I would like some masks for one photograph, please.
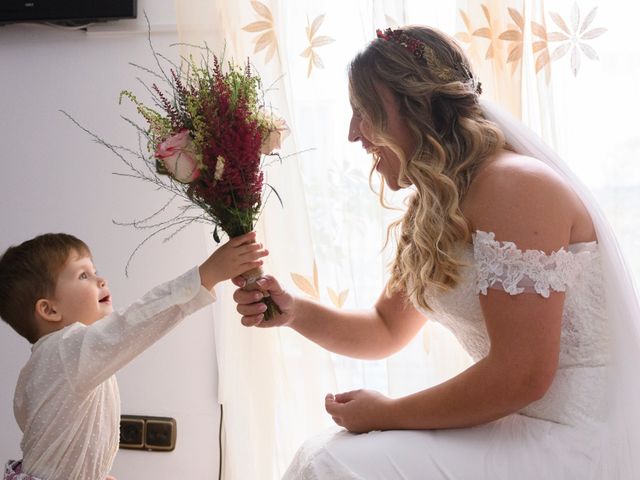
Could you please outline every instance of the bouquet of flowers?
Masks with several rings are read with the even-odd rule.
[[[157,111],[144,105],[129,91],[123,91],[120,96],[131,100],[149,126],[145,131],[149,151],[154,154],[156,174],[170,177],[170,184],[204,212],[204,217],[214,225],[214,239],[219,242],[218,228],[231,238],[252,231],[261,211],[263,193],[265,189],[263,168],[265,156],[276,155],[282,140],[288,132],[286,123],[268,112],[262,99],[260,78],[252,72],[249,61],[242,68],[229,61],[225,70],[216,55],[209,55],[213,61],[211,67],[208,62],[198,65],[190,58],[185,74],[181,77],[175,69],[171,69],[168,79],[174,97],[169,97],[154,83],[151,88],[162,111]],[[258,288],[254,282],[264,274],[260,268],[244,273],[248,289]],[[275,303],[267,297],[267,319],[278,311]]]
[[[158,221],[158,215],[167,209],[168,203],[146,219],[124,224],[155,230],[133,251],[132,256],[150,237],[171,228],[175,230],[167,239],[194,221],[212,224],[214,241],[220,242],[220,230],[231,238],[252,231],[268,194],[278,192],[265,182],[264,169],[269,158],[281,159],[278,150],[288,131],[285,121],[271,114],[264,104],[260,78],[253,73],[249,61],[243,67],[228,61],[224,67],[220,59],[205,48],[206,55],[197,64],[192,57],[183,60],[184,69],[172,63],[168,75],[163,69],[160,59],[168,60],[151,48],[161,73],[134,65],[164,80],[165,90],[154,83],[150,88],[145,84],[154,101],[153,108],[144,104],[130,91],[121,91],[120,102],[125,97],[134,103],[147,125],[142,127],[129,119],[124,119],[137,128],[142,141],[139,152],[109,144],[71,119],[103,145],[118,155],[134,172],[127,175],[142,179],[174,194],[171,201],[178,197],[185,201],[179,213],[168,220]],[[245,273],[246,289],[258,289],[256,282],[264,273],[258,268]],[[277,305],[267,296],[265,319],[271,318],[278,310]],[[134,154],[143,163],[130,161],[126,154]]]

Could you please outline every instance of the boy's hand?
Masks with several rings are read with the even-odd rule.
[[[262,248],[261,244],[255,243],[256,236],[255,232],[251,232],[231,239],[221,246],[217,248],[209,258],[199,267],[199,271],[202,285],[209,290],[213,289],[217,283],[229,279],[236,277],[250,270],[261,266],[263,261],[259,259],[268,255],[268,251]]]

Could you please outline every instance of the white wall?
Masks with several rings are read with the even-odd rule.
[[[147,11],[152,26],[162,26],[164,31],[151,35],[156,49],[177,59],[178,48],[168,46],[177,40],[177,33],[163,27],[176,24],[172,0],[138,0],[140,16],[129,32],[98,34],[31,25],[15,25],[0,27],[0,250],[44,232],[63,231],[73,234],[90,244],[99,271],[109,279],[116,307],[124,307],[156,284],[180,274],[203,259],[208,249],[204,229],[193,226],[165,244],[158,240],[146,244],[134,260],[128,279],[123,275],[127,257],[144,237],[144,232],[112,224],[112,219],[124,221],[146,217],[163,199],[148,184],[111,175],[115,171],[128,171],[113,154],[96,144],[57,110],[64,109],[87,127],[114,143],[135,146],[134,131],[119,118],[120,113],[135,115],[129,106],[117,106],[121,89],[134,89],[146,97],[134,78],[140,73],[128,65],[128,61],[152,67],[153,63],[146,37],[143,9]],[[120,480],[196,478],[218,478],[218,407],[216,400],[217,377],[211,307],[187,320],[119,373],[123,413],[175,417],[178,425],[177,449],[170,453],[120,451],[112,473]],[[2,322],[0,329],[0,461],[20,457],[20,434],[12,414],[12,396],[17,373],[29,355],[29,344]]]

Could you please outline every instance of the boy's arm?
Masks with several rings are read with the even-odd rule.
[[[60,343],[60,351],[68,379],[76,389],[90,389],[100,384],[167,333],[183,318],[215,300],[211,291],[217,283],[236,276],[262,265],[262,258],[269,253],[255,242],[255,231],[231,239],[219,247],[198,267],[171,281],[156,287],[121,313],[116,312],[86,328],[78,324],[67,329]]]
[[[107,379],[167,333],[185,317],[216,300],[214,294],[202,286],[198,268],[193,268],[178,278],[160,285],[153,289],[122,312],[115,312],[103,319],[89,326],[75,324],[67,329],[64,333],[59,345],[59,352],[69,380],[76,390],[88,390],[94,388]]]

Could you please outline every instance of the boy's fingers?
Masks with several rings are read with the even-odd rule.
[[[241,244],[242,252],[243,254],[252,252],[258,250],[260,250],[264,246],[260,243],[250,243],[246,244]]]
[[[243,271],[247,271],[252,270],[256,268],[260,267],[265,263],[261,260],[253,260],[255,261],[250,261],[246,262],[241,265]]]
[[[236,247],[242,245],[246,243],[251,243],[255,242],[256,234],[257,233],[253,231],[236,237],[234,237],[229,240],[229,244],[234,247]]]
[[[250,258],[260,258],[268,255],[269,251],[265,249],[256,249],[258,250],[253,250],[241,253],[239,256],[241,258],[249,257]]]

